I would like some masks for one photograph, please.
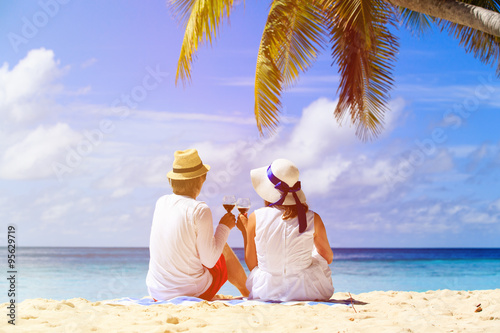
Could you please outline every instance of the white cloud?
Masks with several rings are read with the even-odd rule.
[[[381,132],[381,137],[385,137],[389,135],[396,127],[400,126],[405,117],[403,116],[403,112],[405,108],[407,103],[404,99],[399,97],[388,102],[388,109],[384,116],[384,129],[382,133]]]
[[[81,66],[82,68],[86,68],[91,66],[97,62],[98,60],[96,58],[92,57],[93,58],[88,59],[81,64]]]
[[[474,162],[477,162],[487,156],[488,152],[490,149],[488,145],[487,144],[482,144],[472,155],[473,160],[474,158]]]
[[[468,213],[462,216],[461,220],[465,223],[474,224],[490,224],[499,223],[500,221],[500,215],[498,214],[492,214],[492,215],[482,212],[478,212],[474,210],[473,210]]]
[[[64,73],[64,69],[59,69],[59,62],[55,60],[53,51],[42,48],[41,49],[31,50],[24,59],[20,60],[18,64],[10,70],[8,64],[4,63],[0,70],[0,115],[9,122],[20,123],[32,121],[40,118],[50,111],[50,102],[46,96],[61,90],[61,86],[54,85],[53,81]]]
[[[428,211],[429,214],[432,215],[436,215],[441,212],[441,206],[440,204],[436,204],[432,206],[431,206]]]
[[[179,120],[203,122],[210,122],[255,125],[255,117],[244,117],[236,115],[235,116],[221,115],[217,115],[197,113],[172,112],[160,111],[162,112],[141,110],[139,111],[131,111],[130,117],[133,118],[147,121],[164,122],[168,122],[174,120]],[[111,108],[105,113],[110,114],[114,114]]]
[[[499,199],[495,201],[490,204],[489,207],[492,210],[496,210],[494,211],[500,212],[500,199]]]
[[[145,156],[141,157],[135,156],[128,157],[128,156],[121,159],[116,159],[111,166],[108,165],[109,170],[101,177],[97,183],[98,187],[102,189],[112,189],[111,197],[116,198],[124,197],[132,193],[134,189],[148,186],[155,187],[167,184],[166,174],[172,163],[171,157],[161,156]]]
[[[300,176],[304,191],[309,195],[319,194],[323,194],[327,193],[332,185],[342,173],[346,171],[351,165],[353,161],[346,160],[339,156],[335,156],[335,157],[327,159],[319,166],[316,168],[307,168]]]
[[[354,185],[380,186],[385,184],[387,180],[386,177],[386,171],[392,166],[390,161],[383,158],[377,159],[373,159],[369,160],[367,158],[359,162],[356,169],[351,170],[352,179],[350,183]]]
[[[467,209],[467,206],[460,205],[456,205],[451,207],[446,210],[446,213],[450,215],[453,215],[461,211],[463,211]]]
[[[128,195],[132,193],[133,192],[133,188],[129,187],[122,187],[113,191],[111,195],[112,198],[120,198]]]
[[[92,89],[93,88],[89,85],[84,87],[79,88],[75,91],[65,91],[64,95],[73,96],[87,95]],[[94,106],[93,106],[94,108],[96,107]]]
[[[434,173],[440,173],[452,170],[454,167],[454,163],[451,153],[446,149],[440,149],[437,154],[425,162],[420,169],[417,165],[417,170],[421,171],[421,172],[433,174]]]
[[[467,106],[469,110],[464,114],[466,115],[478,110],[478,106],[487,104],[494,107],[498,100],[494,91],[498,89],[498,85],[495,85],[492,79],[488,85],[489,89],[486,89],[483,83],[489,80],[478,80],[476,85],[446,85],[430,84],[428,80],[423,84],[407,83],[401,83],[396,86],[396,91],[409,94],[410,98],[418,97],[419,102],[424,102],[434,103],[434,110],[436,110],[435,105],[443,103],[449,104],[460,102],[463,106]],[[463,120],[469,116],[462,116],[455,112],[454,117],[447,116],[443,109],[443,121],[439,126],[447,126],[452,124],[461,125]]]
[[[273,147],[282,154],[296,163],[300,167],[308,167],[316,165],[320,162],[327,156],[333,156],[338,154],[341,150],[345,150],[354,145],[358,147],[364,145],[356,135],[356,131],[355,126],[351,125],[349,121],[345,121],[341,124],[338,123],[333,114],[338,102],[325,98],[320,98],[312,103],[304,109],[300,119],[293,129],[291,134],[285,142],[279,141]],[[405,104],[402,98],[389,102],[389,110],[385,116],[385,125],[382,137],[389,134],[394,128],[398,121]]]
[[[337,122],[333,115],[336,105],[336,101],[332,101],[326,98],[320,98],[305,108],[299,121],[295,126],[289,138],[284,142],[278,142],[275,146],[276,150],[284,156],[292,161],[300,168],[313,166],[318,164],[324,157],[328,153],[333,151],[340,146],[347,146],[360,140],[355,135],[355,129],[348,125],[340,126]]]
[[[417,217],[414,222],[395,223],[395,229],[400,232],[404,233],[419,234],[429,234],[449,232],[455,230],[456,226],[451,225],[444,223],[439,222],[431,217],[427,216],[423,216],[421,217]]]
[[[264,151],[261,155],[261,159],[266,164],[277,158],[286,158],[291,160],[299,167],[303,186],[310,195],[328,193],[333,187],[368,186],[379,186],[378,190],[371,194],[370,201],[387,194],[387,190],[382,185],[387,181],[385,175],[392,163],[383,157],[377,158],[358,153],[368,145],[364,143],[356,136],[354,127],[347,125],[340,126],[333,115],[337,102],[324,98],[319,98],[304,109],[301,117],[288,137],[281,136],[269,146],[268,152]],[[405,104],[401,98],[390,103],[390,111],[386,114],[385,125],[385,133],[389,133],[396,127]],[[358,155],[353,155],[352,151],[357,151]]]
[[[67,152],[67,147],[77,143],[81,136],[66,124],[58,122],[55,126],[45,126],[41,125],[31,132],[21,141],[9,147],[1,157],[0,162],[0,177],[6,179],[37,179],[54,176],[54,171],[52,168],[52,162],[64,163]]]
[[[47,207],[43,212],[41,216],[41,220],[46,222],[50,222],[61,221],[62,219],[69,211],[73,206],[73,202],[67,202],[67,203],[50,206]]]
[[[448,148],[449,150],[455,157],[460,158],[468,157],[469,155],[477,149],[477,146],[473,145],[454,145],[456,146],[451,146]]]

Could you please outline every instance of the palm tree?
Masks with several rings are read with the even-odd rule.
[[[500,0],[276,0],[272,0],[270,9],[258,52],[255,80],[255,115],[259,133],[274,132],[279,122],[282,93],[297,81],[298,76],[309,68],[315,61],[321,49],[329,47],[334,61],[338,66],[341,78],[338,90],[339,100],[333,114],[340,123],[347,116],[356,127],[356,134],[363,140],[372,139],[381,132],[393,79],[392,73],[399,45],[398,40],[389,29],[401,23],[414,32],[423,33],[434,24],[458,40],[466,52],[470,52],[483,63],[494,64],[500,57]],[[186,21],[186,28],[177,68],[176,85],[179,78],[185,83],[190,81],[191,62],[198,46],[215,38],[225,15],[229,17],[234,0],[169,0],[173,11],[182,21]],[[500,75],[500,63],[496,73]]]

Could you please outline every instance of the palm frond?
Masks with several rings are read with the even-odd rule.
[[[167,0],[167,7],[168,7],[170,11],[179,22],[186,23],[189,18],[189,16],[196,1],[197,0]]]
[[[497,63],[496,73],[500,76],[500,38],[471,28],[443,20],[438,20],[437,23],[442,31],[448,31],[449,34],[459,41],[459,45],[463,47],[467,53],[472,53],[476,59],[480,60],[483,64],[489,64],[493,65],[496,61]]]
[[[461,2],[470,4],[494,11],[499,12],[500,6],[500,0],[460,0]]]
[[[213,37],[214,39],[218,32],[224,16],[228,17],[233,6],[233,0],[171,0],[171,6],[175,14],[182,19],[187,19],[186,27],[178,63],[175,82],[178,83],[179,76],[183,82],[190,81],[191,75],[191,65],[193,61],[193,56],[200,45],[207,40],[211,45]]]
[[[428,15],[415,11],[402,7],[397,7],[399,12],[400,18],[404,26],[414,34],[419,36],[426,32],[430,30],[432,25],[438,21],[438,19],[432,16]],[[470,4],[494,11],[499,12],[500,6],[500,0],[461,0],[461,2]]]
[[[399,13],[401,17],[401,20],[404,26],[415,35],[419,36],[429,31],[430,30],[435,19],[434,17],[405,8],[399,6]]]
[[[459,44],[463,47],[467,53],[471,53],[484,64],[493,64],[498,61],[496,72],[500,77],[500,38],[468,27],[444,20],[439,20],[437,20],[437,24],[441,29],[443,31],[447,31],[452,36],[459,41]],[[500,12],[500,0],[462,0],[462,2],[485,8],[496,12]]]
[[[272,3],[264,31],[262,36],[257,59],[255,82],[255,115],[259,131],[262,135],[265,130],[274,131],[279,121],[278,117],[281,106],[280,98],[283,91],[295,83],[300,73],[305,72],[312,64],[318,56],[319,49],[324,43],[324,33],[323,18],[321,12],[314,1],[288,0],[277,0]]]
[[[393,83],[392,72],[399,44],[397,40],[386,27],[394,18],[391,14],[391,8],[379,0],[334,0],[328,8],[329,27],[331,36],[333,60],[338,64],[341,77],[339,88],[339,100],[334,114],[340,124],[349,113],[351,121],[356,127],[356,135],[363,140],[372,139],[381,133],[383,126],[383,118],[387,108],[389,93]]]

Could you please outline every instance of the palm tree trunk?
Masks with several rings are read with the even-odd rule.
[[[434,0],[382,0],[394,5],[406,8],[418,12],[449,21],[481,31],[494,36],[500,37],[500,13],[495,12],[487,9],[458,1],[452,0],[442,0],[438,1]]]

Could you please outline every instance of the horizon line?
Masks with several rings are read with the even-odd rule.
[[[330,247],[333,249],[493,249],[500,250],[500,247]],[[150,246],[17,246],[17,248],[96,248],[119,249],[148,249]],[[245,247],[235,246],[229,247],[233,248],[242,249]],[[7,246],[3,246],[0,248],[7,248]]]

